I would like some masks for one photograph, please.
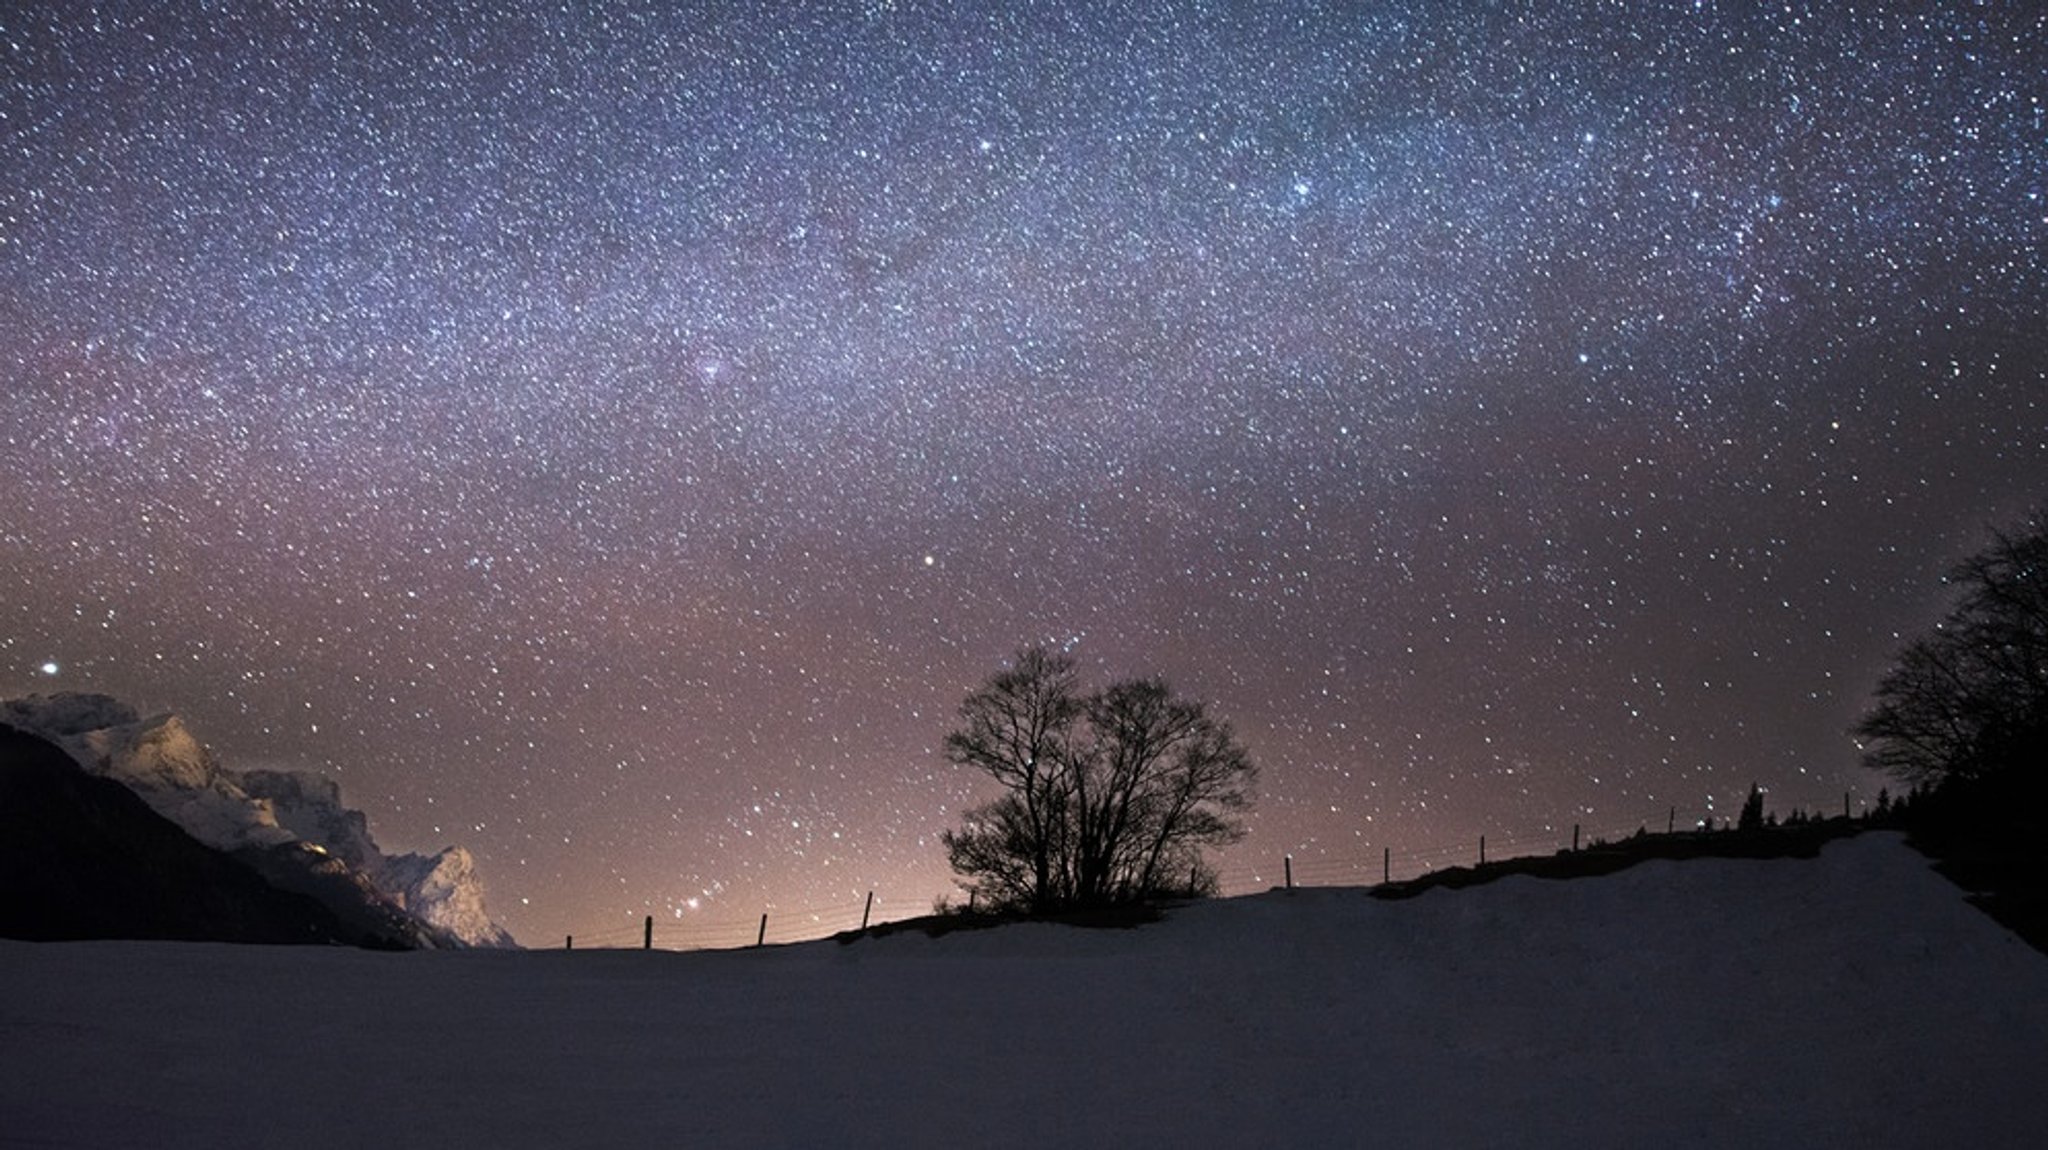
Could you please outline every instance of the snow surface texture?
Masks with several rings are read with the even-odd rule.
[[[1818,860],[1652,862],[1606,878],[1559,882],[1524,877],[1386,902],[1349,889],[1296,890],[1196,905],[1130,932],[1030,925],[928,938],[919,933],[733,952],[383,953],[162,943],[1,944],[0,1107],[6,1134],[30,1144],[200,1146],[942,1145],[1409,1146],[2040,1146],[2040,1068],[2048,1063],[2048,961],[1973,909],[1894,835],[1873,833],[1831,845]]]
[[[103,695],[64,693],[48,696],[36,695],[0,702],[0,720],[53,740],[89,771],[124,783],[157,811],[206,845],[226,852],[298,842],[315,844],[359,873],[390,902],[460,945],[498,947],[514,945],[511,936],[491,920],[485,909],[483,884],[469,852],[453,846],[435,855],[385,856],[370,836],[365,815],[343,805],[338,784],[313,772],[264,770],[240,772],[221,767],[175,714],[144,717],[124,703]]]

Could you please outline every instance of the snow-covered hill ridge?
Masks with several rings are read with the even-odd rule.
[[[928,937],[919,931],[731,952],[555,951],[391,955],[329,948],[0,943],[0,979],[14,994],[0,1018],[0,1050],[35,1049],[0,1080],[9,1134],[31,1144],[368,1146],[757,1145],[1641,1147],[2039,1147],[2041,1066],[2048,1065],[2048,960],[1977,911],[1894,833],[1874,832],[1829,844],[1816,859],[1654,861],[1604,877],[1557,881],[1522,876],[1390,902],[1357,889],[1300,889],[1192,905],[1128,931],[1026,924]]]
[[[456,845],[431,855],[384,855],[369,833],[366,815],[343,804],[338,783],[312,772],[268,770],[237,771],[220,765],[174,713],[145,716],[120,700],[97,694],[62,693],[30,696],[0,702],[0,720],[52,740],[90,772],[124,783],[157,811],[206,845],[225,852],[268,849],[299,842],[315,845],[364,879],[373,892],[429,928],[422,937],[465,946],[500,947],[514,945],[511,936],[489,918],[473,856]]]

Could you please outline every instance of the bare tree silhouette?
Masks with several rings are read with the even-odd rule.
[[[966,811],[965,826],[942,835],[950,863],[979,905],[1039,913],[1214,891],[1215,877],[1202,850],[1234,841],[1243,833],[1237,816],[1250,806],[1257,770],[1227,724],[1208,715],[1203,703],[1178,698],[1161,679],[1127,679],[1082,696],[1070,657],[1029,646],[961,703],[960,726],[945,739],[949,760],[984,771],[1006,788],[1001,796]]]
[[[2018,532],[1997,532],[1991,545],[1953,568],[1947,578],[1960,592],[1955,606],[1935,629],[1909,643],[1877,687],[1877,706],[1857,725],[1856,734],[1865,741],[1865,763],[1919,786],[1986,783],[2038,788],[2048,744],[2048,507],[2032,514]]]

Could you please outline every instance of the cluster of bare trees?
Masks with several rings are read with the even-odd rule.
[[[2025,782],[2037,788],[2048,761],[2048,507],[2032,515],[2017,532],[1995,534],[1992,544],[1952,569],[1947,579],[1959,592],[1956,604],[1939,626],[1907,645],[1877,688],[1877,704],[1856,731],[1866,742],[1866,762],[1919,786],[2020,781],[2014,775],[2031,775]]]
[[[1202,703],[1179,698],[1159,679],[1129,679],[1083,694],[1070,657],[1029,646],[966,698],[960,709],[961,726],[945,740],[950,761],[984,771],[1005,787],[1002,796],[965,811],[965,825],[942,836],[950,863],[979,906],[1036,913],[1214,891],[1216,879],[1201,852],[1242,837],[1238,816],[1249,807],[1257,771],[1227,724],[1208,716]]]

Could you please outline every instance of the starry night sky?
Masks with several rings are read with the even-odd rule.
[[[1069,647],[1092,679],[1157,671],[1234,722],[1264,774],[1249,838],[1222,858],[1229,890],[1271,883],[1287,852],[1303,875],[1332,881],[1479,836],[1545,850],[1569,835],[1733,813],[1753,780],[1781,811],[1875,796],[1847,732],[1899,641],[1939,617],[1942,570],[2048,493],[2048,18],[2036,4],[1131,4],[873,2],[736,13],[730,5],[446,3],[9,4],[0,38],[0,694],[94,689],[181,714],[230,766],[298,766],[335,774],[387,849],[472,848],[503,921],[529,943],[640,920],[728,922],[858,904],[871,887],[890,916],[923,911],[949,885],[936,834],[988,789],[937,753],[960,696],[1027,640]]]

